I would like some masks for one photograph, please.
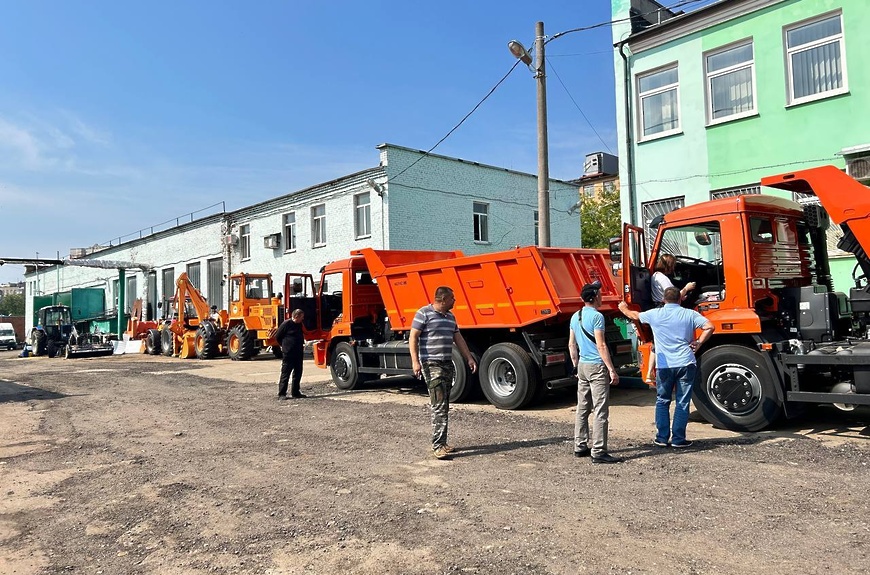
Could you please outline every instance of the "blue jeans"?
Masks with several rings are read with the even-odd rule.
[[[657,368],[657,395],[655,413],[655,419],[657,431],[656,440],[662,443],[667,443],[670,435],[673,444],[681,444],[686,442],[686,430],[693,385],[697,371],[697,365],[690,365],[676,368]],[[676,388],[676,402],[673,421],[673,426],[671,432],[669,409],[673,393]]]

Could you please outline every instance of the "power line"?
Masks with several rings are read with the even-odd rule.
[[[509,70],[469,112],[434,145],[416,160],[389,180],[395,180],[427,156],[433,151],[455,131],[485,102],[516,68],[520,61],[518,59]],[[557,38],[570,33],[590,30],[628,21],[632,20],[634,17],[630,16],[626,18],[615,19],[587,26],[564,31],[552,36],[544,42],[545,44]],[[665,10],[670,10],[691,4],[708,1],[710,0],[684,0],[670,7],[664,7],[641,14],[638,16],[647,16]]]
[[[612,154],[613,152],[594,127],[586,115],[577,103],[565,84],[554,67],[553,67],[551,62],[549,62],[549,58],[547,58],[550,68],[553,72],[567,94],[569,98],[580,113],[586,122],[607,150]]]
[[[401,171],[390,179],[394,180],[403,174],[420,161],[427,156],[444,141],[455,131],[482,105],[508,77],[521,61],[517,60],[509,70],[471,110],[444,136],[434,145],[415,161]]]

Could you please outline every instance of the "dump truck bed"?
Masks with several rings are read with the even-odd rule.
[[[603,310],[615,310],[621,294],[611,273],[608,250],[524,247],[520,247],[506,251],[469,256],[456,252],[424,252],[364,249],[351,252],[365,258],[369,272],[376,281],[382,296],[392,330],[409,330],[416,311],[429,301],[438,286],[450,286],[455,291],[456,303],[453,312],[461,328],[517,328],[548,320],[563,319],[584,306],[579,294],[583,285],[597,280],[602,283]]]

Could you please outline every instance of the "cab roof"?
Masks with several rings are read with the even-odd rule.
[[[800,204],[791,200],[766,194],[753,194],[734,196],[695,204],[674,210],[664,216],[664,222],[670,224],[683,221],[715,217],[728,214],[739,213],[764,213],[772,215],[782,215],[799,218],[803,217],[803,209]]]

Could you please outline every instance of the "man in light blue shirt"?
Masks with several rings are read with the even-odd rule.
[[[580,297],[585,303],[584,307],[573,315],[570,321],[569,350],[573,365],[577,368],[578,388],[578,401],[575,418],[575,439],[574,456],[579,457],[591,456],[592,462],[609,464],[621,461],[607,452],[607,442],[609,410],[609,387],[618,383],[619,377],[613,365],[605,340],[605,328],[604,317],[598,310],[602,303],[600,281],[583,286]],[[592,429],[592,448],[589,447],[589,414],[594,410]]]
[[[695,353],[713,333],[714,327],[706,318],[697,312],[680,306],[681,294],[676,287],[668,287],[664,292],[664,306],[643,312],[631,311],[624,302],[620,302],[619,309],[629,319],[649,324],[652,329],[655,342],[657,395],[655,417],[657,432],[654,442],[655,446],[666,447],[670,437],[670,445],[675,448],[686,448],[693,442],[686,440],[686,430],[693,384],[697,373],[697,364]],[[675,387],[677,394],[672,428],[671,430],[669,408]],[[696,340],[694,334],[698,328],[703,331]]]

